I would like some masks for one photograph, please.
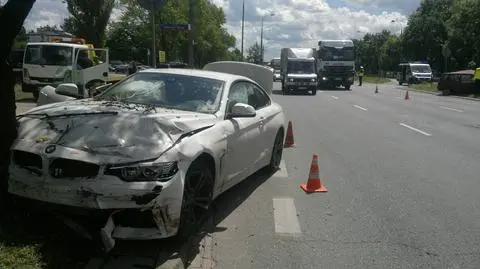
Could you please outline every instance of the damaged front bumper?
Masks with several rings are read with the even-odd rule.
[[[65,206],[75,209],[86,209],[90,211],[108,212],[103,224],[101,235],[107,249],[111,249],[115,243],[115,239],[147,240],[167,238],[176,235],[180,221],[181,207],[183,192],[183,172],[180,168],[168,181],[127,182],[116,176],[104,174],[105,169],[89,152],[58,146],[56,151],[48,154],[44,153],[46,145],[34,145],[20,142],[13,148],[12,163],[10,169],[9,190],[11,194],[32,200],[60,206]],[[95,176],[85,177],[85,173],[80,177],[60,177],[51,174],[58,172],[51,168],[53,162],[58,159],[67,160],[77,165],[74,169],[84,172],[88,169],[88,165],[96,165],[100,167]],[[75,213],[72,209],[70,213]]]

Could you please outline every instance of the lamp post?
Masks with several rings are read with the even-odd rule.
[[[403,49],[404,51],[403,46],[403,25],[399,22],[396,20],[392,20],[391,23],[397,23],[399,24],[401,28],[399,29],[401,30],[400,37],[400,43],[401,47],[400,50],[401,48],[400,55],[402,62],[403,60]]]
[[[243,0],[242,9],[242,26],[241,35],[241,60],[244,61],[244,26],[245,16],[244,18],[245,12],[245,0]]]
[[[276,14],[272,12],[263,16],[262,15],[261,24],[261,34],[260,41],[261,57],[261,62],[263,65],[264,59],[264,55],[263,38],[263,32],[264,20],[267,15],[272,16],[272,17]]]

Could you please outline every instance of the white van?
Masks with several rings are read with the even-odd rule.
[[[411,84],[423,82],[431,82],[433,78],[432,71],[430,65],[426,63],[399,63],[399,69],[397,74],[397,78],[399,85],[406,83]]]

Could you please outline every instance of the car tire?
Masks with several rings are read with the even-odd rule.
[[[274,173],[279,169],[282,158],[283,153],[284,141],[284,133],[283,129],[278,130],[278,131],[274,141],[270,162],[267,168],[269,172],[273,174]]]
[[[39,98],[39,92],[40,92],[39,88],[34,88],[32,91],[33,98],[34,102],[37,102]]]
[[[311,90],[312,93],[311,93],[314,97],[317,93],[317,89],[316,88]]]
[[[178,231],[176,236],[180,241],[185,241],[195,235],[209,216],[209,209],[213,201],[214,177],[208,162],[203,159],[198,159],[192,163],[185,176],[184,192],[183,192],[181,216]],[[199,184],[204,184],[197,190],[195,187]],[[199,198],[202,198],[202,203],[199,202]]]
[[[351,89],[351,85],[345,85],[345,89],[348,91],[352,90]]]

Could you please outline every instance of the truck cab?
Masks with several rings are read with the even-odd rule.
[[[320,88],[329,87],[337,88],[336,87],[344,86],[346,90],[350,90],[351,86],[354,82],[354,74],[355,60],[354,45],[352,40],[322,40],[318,42],[317,61],[317,68]]]

